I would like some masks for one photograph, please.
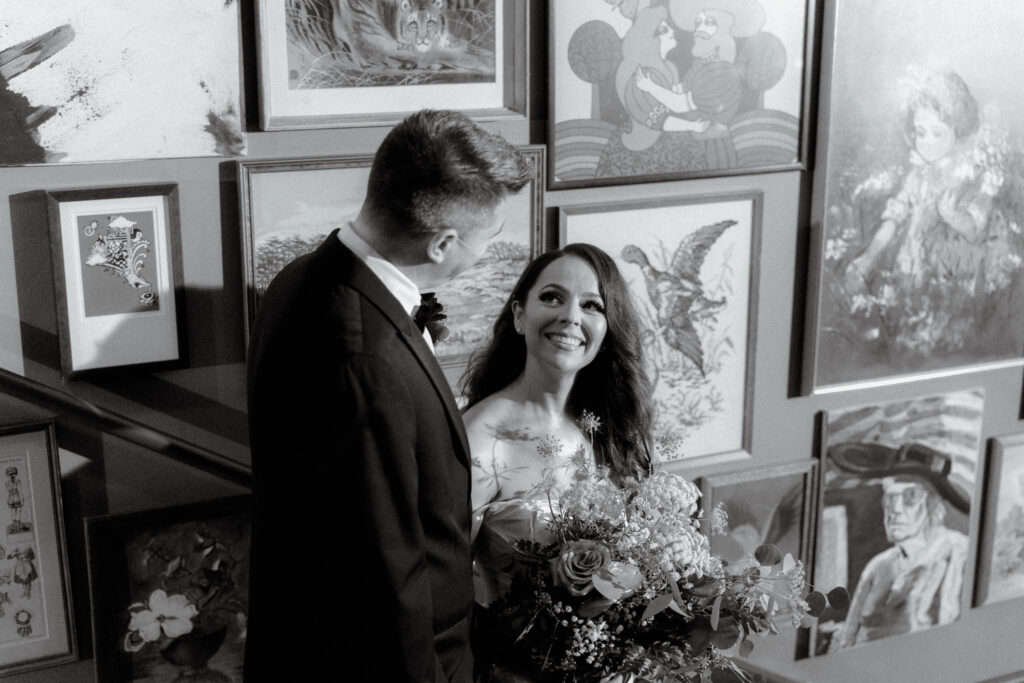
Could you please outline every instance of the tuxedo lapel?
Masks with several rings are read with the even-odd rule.
[[[420,333],[409,313],[403,310],[400,304],[374,273],[351,251],[341,243],[334,230],[318,249],[318,256],[337,262],[336,272],[343,274],[340,281],[356,290],[389,321],[402,341],[411,351],[429,378],[444,406],[451,430],[457,435],[460,447],[456,454],[460,461],[469,466],[469,445],[461,415],[451,390],[435,356]]]

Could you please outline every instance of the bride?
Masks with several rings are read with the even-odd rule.
[[[578,243],[539,256],[527,266],[495,324],[490,345],[474,359],[462,386],[468,401],[464,416],[472,457],[473,528],[477,603],[487,605],[507,590],[515,557],[513,543],[520,538],[547,543],[546,516],[556,502],[557,493],[572,482],[575,468],[592,464],[608,469],[613,480],[644,476],[652,466],[648,438],[652,421],[651,386],[644,372],[639,318],[627,286],[612,258],[593,245]],[[499,643],[487,624],[480,624],[474,648],[476,658],[532,675],[526,662],[510,654],[511,643]],[[585,433],[579,424],[585,418],[600,427]]]

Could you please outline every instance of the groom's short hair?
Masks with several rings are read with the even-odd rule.
[[[433,233],[451,226],[462,232],[474,230],[482,209],[492,210],[504,197],[519,192],[531,178],[531,169],[522,154],[502,136],[487,131],[463,114],[447,110],[423,110],[410,115],[392,129],[381,144],[372,163],[367,189],[366,204],[380,227],[392,236],[398,238]]]

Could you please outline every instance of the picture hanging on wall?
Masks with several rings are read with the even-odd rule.
[[[985,510],[979,560],[975,606],[1024,597],[1024,557],[1021,552],[1024,547],[1024,434],[993,438],[990,462],[986,479]]]
[[[0,166],[180,157],[235,156],[246,153],[242,92],[239,2],[200,0],[105,0],[101,2],[69,2],[65,0],[0,0],[0,140]]]
[[[248,606],[251,527],[251,496],[238,496],[182,506],[85,519],[92,612],[96,681],[116,683],[139,681],[243,681]]]
[[[962,7],[919,0],[882,0],[871,3],[828,3],[818,153],[814,182],[812,262],[804,380],[806,393],[818,393],[1024,363],[1024,231],[1024,120],[1012,113],[1024,110],[1024,91],[1014,85],[1024,77],[1017,27],[1024,21],[1024,5],[991,0],[971,3],[970,31],[965,29]],[[878,41],[880,25],[897,40]]]
[[[39,668],[77,661],[78,657],[72,609],[61,500],[58,454],[53,422],[0,427],[0,469],[4,482],[4,504],[0,509],[0,678]]]
[[[261,298],[272,279],[290,260],[314,250],[336,228],[354,219],[365,196],[372,156],[354,156],[238,162],[245,278],[247,291],[245,324],[247,339]],[[535,173],[525,189],[509,199],[508,218],[499,237],[489,243],[484,256],[473,266],[438,289],[437,297],[447,308],[449,336],[434,348],[441,366],[455,367],[467,363],[470,353],[489,339],[490,329],[526,263],[540,251],[543,220],[544,145],[519,146]]]
[[[630,287],[641,314],[648,376],[654,385],[656,460],[663,462],[710,457],[722,459],[749,455],[761,224],[763,196],[758,192],[694,198],[651,200],[560,208],[559,243],[585,242],[598,246],[614,258]]]
[[[550,64],[549,129],[551,189],[806,168],[810,69],[814,63],[807,27],[813,25],[814,3],[803,0],[669,0],[658,2],[594,2],[590,0],[565,0],[549,4]]]
[[[260,0],[256,5],[261,128],[271,130],[395,124],[410,112],[425,108],[458,109],[477,119],[523,118],[526,112],[527,84],[527,3],[510,0],[291,0]]]
[[[126,366],[151,365],[153,369],[178,367],[187,361],[179,212],[177,185],[162,185],[53,191],[47,193],[62,371],[65,380],[74,379],[79,372]]]
[[[971,531],[971,510],[975,496],[984,399],[983,390],[977,389],[891,402],[838,409],[824,413],[821,462],[821,512],[819,516],[814,586],[846,586],[853,597],[847,610],[826,609],[813,632],[809,654],[817,656],[900,635],[948,624],[960,618],[965,602]]]
[[[814,524],[817,460],[807,460],[762,468],[702,477],[700,483],[702,493],[703,531],[710,541],[711,552],[735,567],[757,564],[754,554],[758,547],[767,544],[776,546],[784,556],[788,554],[809,568],[811,556],[811,534]]]

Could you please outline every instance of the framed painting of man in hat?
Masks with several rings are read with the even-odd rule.
[[[814,585],[845,585],[853,597],[847,610],[828,610],[821,617],[811,640],[810,655],[820,655],[957,621],[964,603],[971,530],[970,523],[980,445],[984,393],[978,389],[881,404],[864,405],[827,412],[823,418],[821,508]]]
[[[700,177],[806,168],[807,144],[805,72],[817,61],[809,57],[806,26],[813,26],[813,3],[801,0],[646,0],[593,2],[589,0],[564,0],[550,4],[550,181],[551,189],[660,180],[670,177]]]

